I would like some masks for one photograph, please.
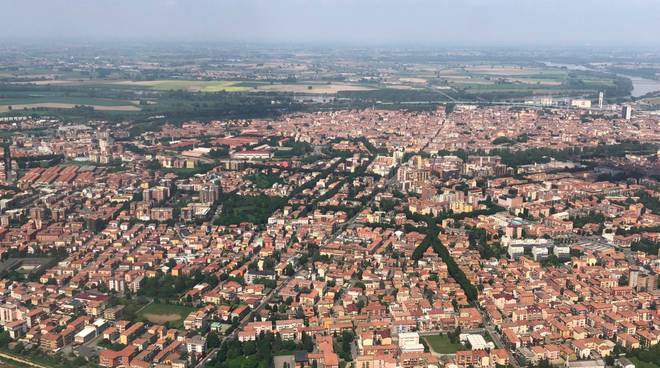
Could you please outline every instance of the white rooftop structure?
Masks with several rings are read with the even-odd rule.
[[[398,336],[399,340],[398,341],[399,346],[402,352],[424,352],[424,347],[419,341],[419,334],[416,332],[407,332],[403,333],[399,333]]]
[[[462,343],[469,342],[472,350],[481,350],[492,349],[496,346],[491,342],[487,342],[482,335],[476,334],[460,334],[459,339]]]

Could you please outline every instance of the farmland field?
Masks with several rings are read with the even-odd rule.
[[[6,112],[12,110],[18,110],[35,108],[70,109],[80,105],[89,106],[99,111],[138,111],[141,109],[131,101],[86,97],[73,97],[43,94],[45,95],[33,95],[17,96],[5,98],[0,98],[0,112]]]
[[[275,84],[254,84],[253,91],[284,92],[302,93],[323,94],[334,94],[340,91],[366,91],[374,89],[364,86],[344,83],[332,84],[307,83],[303,81],[297,83]]]
[[[190,92],[207,92],[211,93],[218,92],[281,92],[327,94],[334,94],[340,91],[360,91],[373,89],[359,84],[345,83],[325,83],[301,81],[292,83],[286,83],[254,81],[229,81],[167,80],[133,81],[127,80],[50,80],[46,81],[34,81],[36,85],[92,87],[104,88],[115,87],[161,91],[173,91],[182,90]]]
[[[339,91],[354,91],[369,90],[370,88],[358,85],[342,83],[333,84],[313,82],[281,83],[251,82],[229,81],[200,81],[169,80],[165,81],[128,82],[130,81],[119,82],[118,84],[125,86],[140,86],[158,90],[184,90],[192,92],[257,92],[261,91],[266,92],[283,92],[304,93],[333,94]]]
[[[0,112],[6,112],[27,109],[39,108],[54,109],[71,109],[81,105],[76,104],[66,103],[32,103],[30,104],[0,105]],[[120,105],[116,106],[100,105],[84,105],[89,106],[98,111],[140,111],[139,107],[132,105]]]
[[[230,92],[235,92],[246,91],[248,88],[240,86],[240,82],[230,81],[206,81],[184,80],[156,80],[152,81],[120,81],[110,83],[124,86],[139,87],[145,87],[151,89],[164,91],[171,90],[184,90],[192,92],[219,92],[223,91]]]

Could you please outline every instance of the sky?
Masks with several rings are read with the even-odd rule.
[[[660,0],[0,0],[0,40],[99,40],[291,43],[404,45],[529,46],[660,46]]]

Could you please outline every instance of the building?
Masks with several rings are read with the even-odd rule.
[[[462,343],[468,342],[472,350],[484,350],[488,349],[489,350],[494,348],[494,344],[491,342],[487,342],[482,335],[476,334],[460,334],[459,338]]]
[[[591,100],[583,99],[575,99],[571,100],[571,107],[582,109],[590,109],[592,106]]]
[[[605,363],[603,360],[599,359],[597,360],[592,360],[572,361],[568,361],[566,366],[569,368],[603,368],[605,367]]]
[[[188,353],[202,354],[206,352],[206,340],[203,336],[197,335],[196,335],[186,340],[186,348]]]
[[[170,188],[163,186],[159,186],[143,190],[143,199],[146,203],[151,201],[159,203],[170,197]]]
[[[12,322],[18,319],[17,315],[18,313],[18,309],[16,305],[10,304],[2,304],[4,305],[0,305],[0,324],[4,325],[7,323]]]
[[[507,249],[507,253],[511,259],[516,259],[524,255],[524,247],[520,246],[509,246]]]
[[[247,150],[234,153],[232,156],[233,159],[256,160],[260,160],[269,159],[273,157],[272,151],[267,149],[262,149],[260,150]]]
[[[76,344],[83,344],[90,341],[97,336],[97,330],[95,326],[93,325],[89,325],[85,327],[75,335],[74,340]]]
[[[150,210],[150,219],[152,220],[161,222],[166,221],[173,219],[174,209],[169,207],[155,207]]]
[[[548,257],[548,248],[544,247],[533,247],[532,249],[532,253],[534,260],[539,261]]]
[[[214,184],[206,185],[200,189],[199,194],[200,198],[200,202],[205,203],[214,203],[218,201],[220,196],[220,189],[218,185]]]
[[[622,110],[622,118],[626,120],[630,120],[632,117],[632,107],[629,105],[624,105],[623,109]]]
[[[245,275],[245,280],[247,284],[253,284],[255,280],[262,279],[275,280],[276,277],[275,272],[268,270],[261,271],[257,270],[249,270]]]
[[[128,366],[132,358],[137,355],[138,351],[137,347],[133,345],[128,345],[123,349],[119,351],[114,351],[109,349],[103,350],[99,353],[99,365],[106,367]]]
[[[4,172],[3,170],[4,176],[4,181],[9,182],[13,181],[12,180],[12,161],[11,152],[9,144],[3,144],[3,156]]]
[[[553,254],[559,258],[563,258],[571,256],[570,255],[570,247],[568,246],[563,246],[557,245],[553,247]]]
[[[617,359],[615,363],[615,366],[621,368],[635,368],[635,364],[631,362],[628,358],[619,358],[621,359]]]
[[[603,109],[604,96],[604,92],[600,91],[602,92],[599,92],[598,101],[598,107],[599,109]]]
[[[122,333],[120,335],[120,343],[126,345],[143,331],[144,325],[142,322],[136,322],[136,323],[132,325]]]
[[[398,338],[399,338],[398,343],[400,348],[402,352],[409,353],[413,352],[424,353],[424,347],[419,341],[419,334],[416,332],[407,332],[405,333],[399,333]]]

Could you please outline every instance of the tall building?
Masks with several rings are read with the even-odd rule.
[[[220,187],[215,184],[208,184],[201,188],[199,192],[200,202],[205,203],[214,203],[218,201],[220,196]]]
[[[604,96],[604,92],[600,91],[602,92],[599,92],[598,101],[598,105],[599,109],[603,109]]]
[[[624,118],[626,120],[630,120],[632,116],[632,107],[629,105],[624,105],[622,112],[622,118]]]
[[[170,197],[170,188],[166,186],[155,186],[157,187],[150,188],[143,190],[143,199],[146,203],[151,201],[159,203]]]
[[[4,174],[4,179],[5,181],[10,182],[12,178],[12,163],[11,152],[9,144],[5,143],[4,145],[3,143],[3,152]]]

